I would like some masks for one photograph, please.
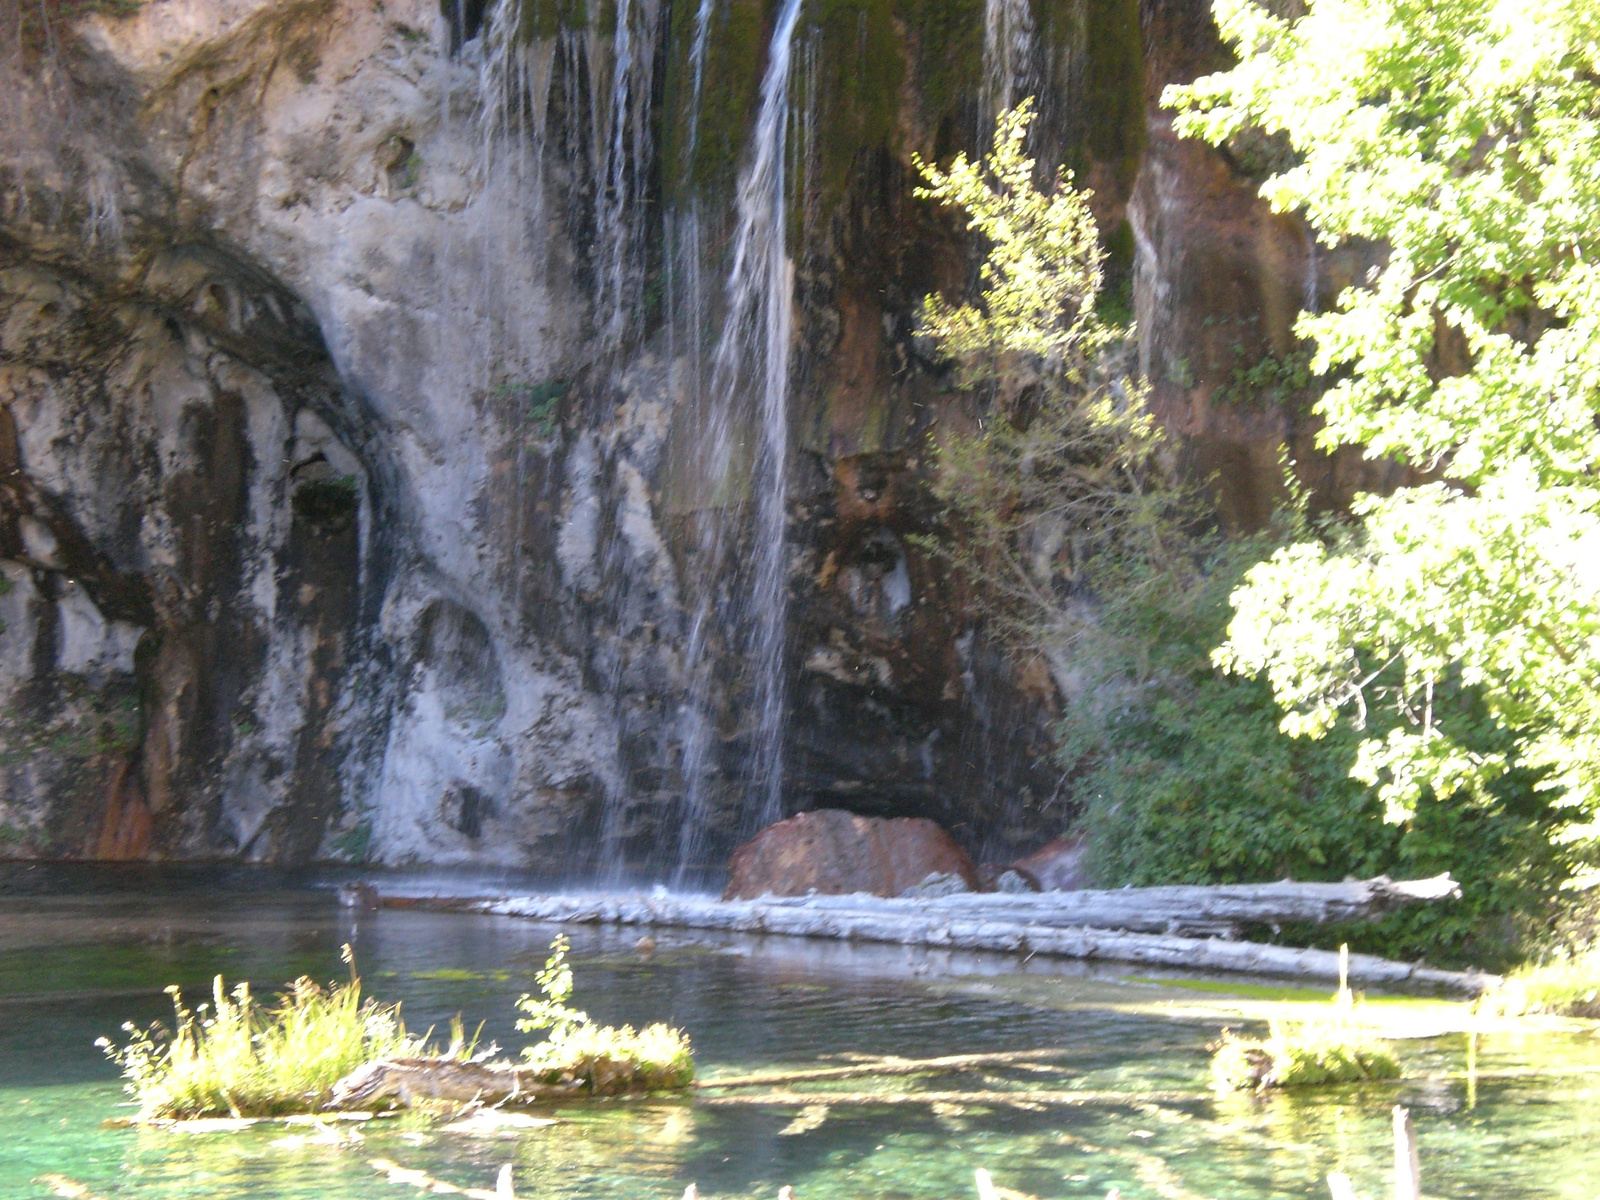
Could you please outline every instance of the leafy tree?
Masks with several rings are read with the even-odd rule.
[[[1218,142],[1252,128],[1289,139],[1296,158],[1261,187],[1276,209],[1303,211],[1326,243],[1360,240],[1378,248],[1376,267],[1328,313],[1302,316],[1297,331],[1317,345],[1312,370],[1340,378],[1319,403],[1324,447],[1348,443],[1413,466],[1431,483],[1357,501],[1352,520],[1286,546],[1248,574],[1218,662],[1237,672],[1264,674],[1283,709],[1286,732],[1324,738],[1348,715],[1361,740],[1353,775],[1378,787],[1391,819],[1404,820],[1429,798],[1465,794],[1492,808],[1496,783],[1521,766],[1565,809],[1560,839],[1591,848],[1600,834],[1600,250],[1600,7],[1587,0],[1308,0],[1294,19],[1241,0],[1216,0],[1218,23],[1241,57],[1235,68],[1168,91],[1180,132]],[[1438,703],[1443,690],[1463,688],[1477,697],[1488,724],[1508,736],[1478,740]]]
[[[1404,827],[1385,823],[1383,802],[1352,774],[1365,734],[1343,725],[1316,739],[1291,738],[1279,730],[1280,712],[1266,681],[1223,673],[1210,660],[1232,613],[1227,600],[1247,571],[1281,545],[1308,537],[1304,519],[1291,510],[1269,532],[1224,540],[1205,519],[1205,506],[1167,468],[1168,443],[1145,409],[1145,390],[1132,376],[1131,331],[1106,325],[1095,312],[1101,255],[1083,197],[1063,175],[1044,193],[1022,146],[1030,110],[1025,107],[1001,120],[993,153],[981,164],[959,157],[946,172],[921,164],[928,198],[961,208],[989,252],[975,303],[956,306],[933,296],[924,308],[924,328],[951,361],[953,380],[967,398],[970,425],[941,435],[936,492],[945,501],[951,536],[921,542],[953,564],[975,592],[989,629],[1020,655],[1044,657],[1066,697],[1057,741],[1068,797],[1089,840],[1091,869],[1107,884],[1198,883],[1454,871],[1467,898],[1354,928],[1285,930],[1295,940],[1492,966],[1513,957],[1521,923],[1540,916],[1561,870],[1548,842],[1549,810],[1516,771],[1490,784],[1484,802],[1428,795]],[[1474,754],[1506,753],[1509,744],[1474,693],[1452,678],[1438,686],[1435,706]],[[1375,711],[1367,728],[1383,734],[1401,718]]]

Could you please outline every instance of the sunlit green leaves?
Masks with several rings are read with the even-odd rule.
[[[1282,550],[1248,576],[1220,663],[1270,678],[1291,732],[1317,735],[1347,712],[1360,724],[1372,703],[1392,705],[1405,723],[1365,745],[1355,773],[1377,784],[1395,816],[1404,816],[1424,792],[1479,791],[1508,766],[1505,756],[1471,753],[1435,717],[1429,697],[1447,674],[1479,690],[1493,719],[1517,735],[1517,756],[1574,810],[1569,836],[1591,837],[1600,791],[1600,436],[1600,18],[1585,0],[1311,0],[1302,19],[1282,22],[1244,0],[1218,0],[1219,23],[1243,52],[1237,68],[1167,92],[1180,132],[1219,141],[1244,125],[1288,134],[1299,162],[1262,186],[1275,208],[1305,212],[1327,244],[1356,239],[1378,248],[1372,273],[1330,312],[1302,318],[1297,330],[1317,344],[1312,369],[1340,377],[1320,403],[1323,446],[1357,443],[1447,481],[1359,502],[1356,527]]]
[[[982,268],[982,303],[952,306],[937,295],[927,297],[923,317],[928,332],[959,365],[964,386],[989,382],[1030,356],[1081,380],[1080,365],[1107,343],[1112,333],[1093,317],[1102,276],[1098,232],[1084,194],[1075,190],[1070,173],[1063,173],[1049,192],[1034,187],[1035,162],[1024,154],[1024,141],[1034,114],[1031,98],[999,117],[991,154],[979,163],[959,154],[947,172],[912,157],[927,186],[916,189],[916,195],[964,210],[969,229],[983,236],[990,250]]]

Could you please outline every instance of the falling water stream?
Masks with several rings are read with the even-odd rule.
[[[1003,111],[1012,107],[1030,94],[1032,79],[1031,63],[1033,51],[1034,29],[1030,0],[985,0],[982,109],[986,120],[991,122]]]
[[[601,32],[599,6],[591,10],[588,26],[541,37],[527,27],[522,0],[503,0],[485,17],[478,81],[482,160],[480,175],[487,180],[506,159],[527,163],[533,171],[524,173],[535,192],[542,192],[545,155],[561,155],[576,178],[593,191],[594,327],[604,346],[618,349],[642,315],[645,194],[654,150],[651,129],[653,83],[661,17],[660,0],[618,0],[609,41]],[[549,129],[551,89],[559,70],[563,83],[561,129]]]
[[[743,596],[734,615],[752,685],[751,735],[741,833],[749,833],[782,816],[784,689],[783,657],[787,601],[788,396],[793,306],[793,267],[786,249],[786,137],[790,124],[790,82],[794,35],[804,0],[785,0],[772,35],[749,157],[739,176],[721,333],[713,353],[698,458],[710,471],[702,554],[714,580],[731,548],[738,505],[717,503],[739,489],[738,470],[747,470],[751,498],[750,559]],[[706,834],[706,773],[714,734],[708,716],[710,673],[706,659],[713,621],[719,620],[716,589],[706,586],[692,619],[686,659],[692,680],[684,734],[685,817],[680,831],[679,879],[697,862]],[[754,446],[747,451],[735,441],[746,429],[754,429]]]

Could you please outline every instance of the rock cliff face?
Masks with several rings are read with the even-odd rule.
[[[1065,822],[1043,762],[1055,687],[990,650],[959,590],[909,537],[939,528],[928,490],[930,429],[966,419],[913,336],[919,297],[967,281],[974,262],[955,221],[911,198],[910,156],[974,148],[996,102],[1041,95],[1040,158],[1068,162],[1097,187],[1097,211],[1140,314],[1148,373],[1204,469],[1221,468],[1224,509],[1242,524],[1262,519],[1277,486],[1276,446],[1303,435],[1292,396],[1226,398],[1241,361],[1293,354],[1292,317],[1355,267],[1319,264],[1297,223],[1264,211],[1240,162],[1174,141],[1154,101],[1161,84],[1218,60],[1209,20],[1193,0],[1083,0],[809,3],[797,8],[778,150],[784,355],[780,638],[756,638],[764,612],[741,606],[740,560],[758,556],[762,455],[740,372],[723,442],[709,442],[720,321],[735,306],[733,248],[784,12],[751,0],[623,0],[591,18],[563,7],[426,0],[67,0],[0,13],[0,234],[0,855],[518,863],[568,871],[698,865],[737,841],[762,751],[750,646],[776,645],[782,806],[936,818],[992,857]]]

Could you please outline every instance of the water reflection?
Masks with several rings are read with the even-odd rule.
[[[770,1197],[791,1182],[802,1200],[937,1200],[973,1196],[972,1169],[986,1166],[1001,1185],[1040,1197],[1101,1197],[1114,1185],[1128,1198],[1322,1196],[1325,1172],[1342,1169],[1366,1196],[1386,1193],[1389,1175],[1388,1106],[1398,1100],[1415,1108],[1430,1196],[1592,1199],[1600,1192],[1600,1075],[1538,1076],[1539,1071],[1600,1068],[1600,1046],[1592,1033],[1486,1036],[1477,1047],[1477,1106],[1467,1106],[1464,1036],[1406,1044],[1408,1073],[1450,1077],[1295,1097],[1238,1097],[1116,1107],[832,1106],[820,1095],[801,1121],[795,1107],[716,1107],[673,1099],[565,1106],[557,1126],[477,1137],[448,1133],[407,1117],[368,1124],[355,1145],[335,1146],[273,1124],[229,1135],[183,1135],[102,1126],[122,1099],[111,1069],[91,1043],[123,1022],[165,1016],[164,983],[203,989],[215,971],[267,988],[300,973],[340,976],[339,945],[352,941],[372,994],[401,1001],[412,1028],[440,1024],[461,1010],[503,1046],[517,1046],[512,1004],[542,962],[554,929],[513,920],[387,910],[353,919],[301,877],[142,873],[131,888],[77,873],[70,893],[0,874],[0,1197],[47,1197],[41,1174],[65,1173],[109,1200],[395,1197],[410,1194],[374,1173],[368,1160],[387,1158],[464,1186],[491,1187],[500,1163],[515,1162],[520,1195],[560,1200],[674,1198],[693,1179],[706,1197]],[[911,1056],[1068,1046],[1063,1063],[903,1085],[934,1088],[1194,1090],[1205,1082],[1206,1046],[1221,1023],[1213,1006],[1115,971],[1031,961],[1020,979],[1016,961],[991,956],[793,940],[660,932],[650,957],[633,952],[638,931],[572,928],[579,1003],[608,1023],[667,1019],[689,1030],[704,1074],[853,1054]]]

